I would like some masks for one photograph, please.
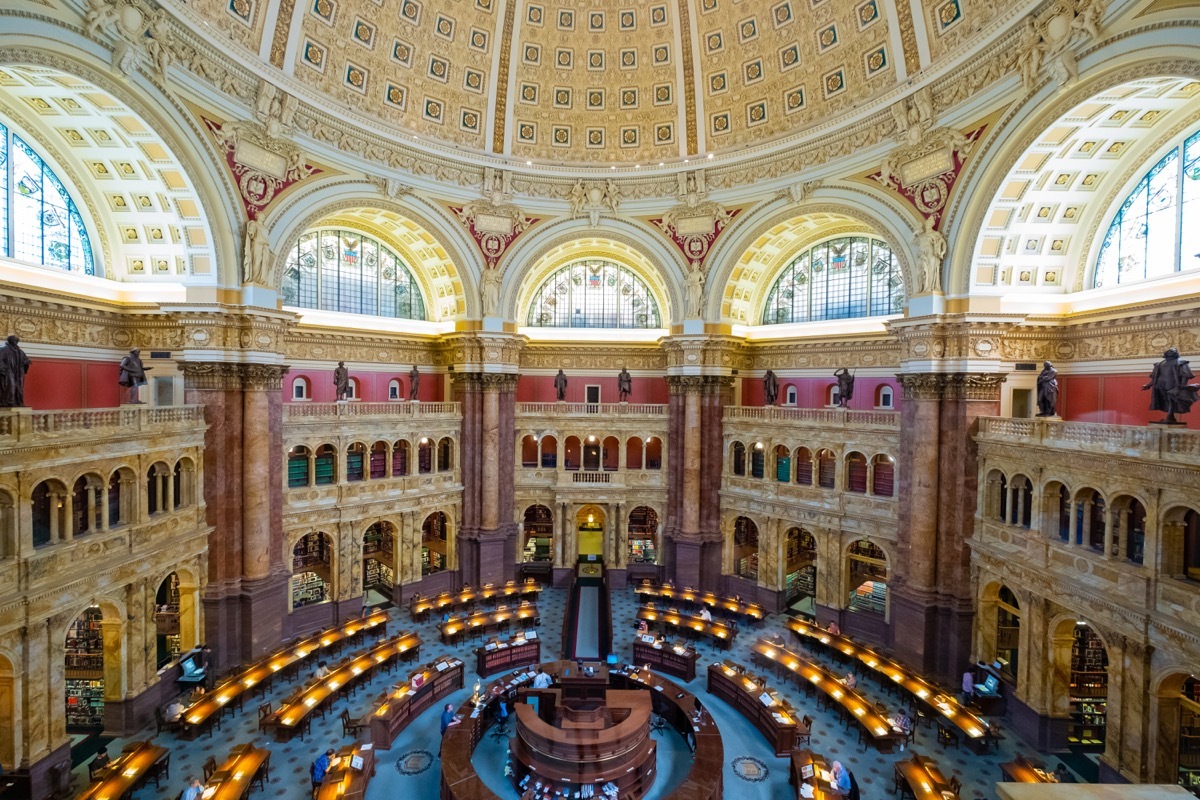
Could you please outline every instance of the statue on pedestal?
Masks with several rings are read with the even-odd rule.
[[[345,366],[343,361],[339,361],[333,375],[333,382],[335,386],[336,400],[343,401],[347,399],[350,391],[350,381],[347,368]]]
[[[420,380],[420,372],[415,364],[409,374],[410,379],[409,400],[413,401],[417,400]]]
[[[766,405],[772,406],[776,404],[779,388],[779,383],[775,374],[772,370],[768,369],[763,378],[764,390],[764,394]]]
[[[1178,350],[1173,347],[1164,352],[1163,360],[1154,365],[1149,382],[1141,388],[1152,392],[1150,409],[1167,413],[1166,419],[1151,424],[1182,424],[1175,418],[1176,414],[1188,413],[1200,390],[1200,385],[1188,383],[1195,377],[1189,366],[1189,362],[1180,358]]]
[[[1057,416],[1057,403],[1059,392],[1059,385],[1057,379],[1057,370],[1053,367],[1052,362],[1047,360],[1037,379],[1037,391],[1038,417],[1050,417]]]
[[[25,406],[23,392],[25,375],[28,371],[31,363],[29,358],[18,346],[20,339],[15,335],[9,335],[4,345],[0,347],[0,408],[20,407]]]
[[[120,361],[119,386],[130,388],[130,397],[127,403],[134,404],[140,404],[138,397],[138,389],[147,383],[146,373],[149,369],[144,367],[140,358],[140,350],[135,348],[129,351],[128,355]]]
[[[554,380],[554,384],[556,391],[556,399],[560,402],[565,401],[568,380],[561,368],[560,368]]]
[[[632,383],[631,376],[624,366],[618,376],[618,391],[621,402],[627,402],[632,390]]]
[[[839,392],[838,397],[838,405],[843,408],[848,408],[848,402],[853,397],[855,377],[847,368],[843,367],[835,371],[834,375],[837,379]]]

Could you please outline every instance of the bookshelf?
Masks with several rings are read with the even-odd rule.
[[[1074,632],[1070,673],[1068,743],[1089,747],[1102,747],[1105,740],[1108,681],[1107,667],[1108,663],[1107,654],[1099,637],[1087,625],[1076,625]]]
[[[1180,705],[1179,746],[1178,762],[1179,776],[1179,783],[1200,798],[1200,682],[1195,678],[1188,678],[1184,683]]]
[[[385,594],[389,594],[395,584],[395,573],[392,568],[372,557],[368,557],[365,561],[364,570],[364,588],[378,588]]]
[[[292,608],[298,608],[303,606],[325,602],[329,599],[328,594],[328,583],[317,573],[310,571],[305,571],[292,575]]]
[[[157,667],[161,668],[179,655],[181,648],[179,607],[180,607],[179,576],[173,572],[161,584],[156,596],[156,611],[155,615],[157,656]]]
[[[331,564],[331,547],[330,540],[323,534],[319,532],[314,532],[306,535],[299,540],[293,549],[293,571],[299,571],[314,567],[324,567],[326,574]]]
[[[421,561],[422,565],[422,575],[425,576],[448,569],[446,518],[443,512],[436,512],[427,518],[423,526]]]
[[[757,552],[736,560],[736,574],[741,577],[757,581],[759,557]]]
[[[884,581],[875,580],[863,582],[852,594],[849,605],[850,611],[864,611],[884,615],[886,607],[887,585]]]
[[[816,566],[810,564],[787,574],[786,579],[786,597],[789,603],[805,597],[815,597]]]
[[[629,562],[638,563],[656,564],[658,558],[655,539],[651,538],[647,539],[637,539],[631,538],[629,541]]]
[[[94,730],[103,728],[104,701],[102,615],[100,608],[88,608],[72,624],[67,633],[65,658],[66,696],[66,722],[68,729]]]

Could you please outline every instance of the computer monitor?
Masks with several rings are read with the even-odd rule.
[[[618,656],[613,653],[609,653],[606,659],[606,663],[610,666],[614,666],[618,664]]]

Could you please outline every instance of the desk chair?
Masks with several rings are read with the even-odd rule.
[[[960,746],[958,732],[947,727],[938,722],[937,727],[937,741],[944,749],[947,745],[952,744],[956,747]]]
[[[949,785],[951,790],[956,796],[960,795],[962,787],[961,780],[956,776],[952,776],[949,781]]]
[[[163,777],[170,779],[170,759],[171,753],[167,752],[163,759],[155,765],[151,773],[148,777],[152,777],[155,782],[156,789],[160,787],[160,782]]]
[[[796,737],[796,744],[807,744],[811,746],[811,742],[813,719],[810,715],[805,715],[802,720],[801,726],[797,728]]]
[[[215,756],[209,756],[203,765],[202,770],[204,781],[206,784],[218,769],[218,765]]]
[[[492,738],[497,739],[506,739],[509,733],[509,714],[505,700],[499,700],[497,710],[497,721],[491,734]]]
[[[93,760],[88,764],[89,781],[94,782],[105,773],[108,767],[108,763],[101,764],[97,763],[97,759],[93,757]]]
[[[155,712],[156,732],[161,733],[165,730],[178,733],[181,729],[181,723],[178,719],[171,721],[166,720],[161,708],[156,707]]]
[[[272,712],[272,702],[265,702],[258,707],[258,729],[261,733],[266,731],[266,721]]]
[[[665,731],[667,727],[666,720],[660,715],[652,712],[651,717],[651,723],[650,725],[652,733],[661,733]]]
[[[343,736],[348,736],[357,737],[359,733],[365,726],[359,722],[352,720],[350,713],[348,709],[343,709],[340,718],[343,732]]]

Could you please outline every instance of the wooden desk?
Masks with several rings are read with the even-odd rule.
[[[737,665],[727,661],[722,664],[711,664],[708,669],[708,691],[737,709],[762,733],[777,756],[785,757],[794,746],[799,715],[786,701],[773,694],[762,678],[748,674]],[[769,703],[762,702],[763,695],[769,699]]]
[[[385,631],[388,615],[381,611],[364,618],[352,620],[338,627],[283,648],[271,656],[250,666],[234,677],[207,693],[198,701],[184,711],[180,718],[181,726],[184,732],[194,736],[197,731],[213,724],[224,707],[255,687],[269,682],[282,671],[297,667],[315,653],[326,651],[331,647],[351,641],[372,631]]]
[[[261,724],[267,728],[273,729],[278,741],[288,741],[300,728],[302,722],[338,690],[368,676],[376,669],[402,654],[421,645],[421,639],[414,631],[398,635],[370,649],[349,657],[336,666],[327,677],[310,683],[294,692],[271,714],[266,717]]]
[[[800,788],[805,783],[813,788],[812,800],[840,800],[842,795],[831,783],[822,777],[822,772],[829,772],[829,764],[824,758],[807,749],[798,749],[792,751],[790,755],[789,776],[789,784],[796,787],[795,798],[802,798]],[[809,778],[802,777],[806,767],[812,767],[812,774]]]
[[[833,702],[840,706],[859,723],[863,730],[863,735],[882,752],[891,752],[894,742],[901,736],[892,729],[890,722],[877,712],[872,704],[856,691],[846,688],[834,674],[823,667],[767,640],[759,639],[752,648],[753,652],[762,658],[781,665],[792,673],[797,683],[803,687],[805,682],[824,694]]]
[[[1018,755],[1014,761],[1001,763],[1000,767],[1003,781],[1023,783],[1056,783],[1052,773],[1046,770],[1043,763],[1029,759],[1022,755]]]
[[[647,672],[617,670],[606,673],[613,688],[635,688],[649,690],[653,711],[678,730],[695,752],[690,772],[665,800],[719,800],[722,796],[724,756],[723,743],[715,724],[707,711],[701,711],[693,694],[667,678]],[[475,746],[495,719],[494,706],[502,698],[507,702],[523,687],[529,684],[534,674],[532,670],[513,676],[505,676],[492,682],[484,693],[484,700],[476,709],[465,703],[457,712],[463,719],[462,724],[449,728],[442,740],[441,757],[442,766],[441,785],[441,800],[498,800],[497,796],[482,783],[471,763],[471,756]],[[563,675],[566,669],[575,669],[575,662],[560,661],[541,664],[543,671],[553,675]]]
[[[633,644],[633,663],[638,666],[648,665],[653,669],[675,676],[688,683],[696,678],[696,665],[700,655],[696,650],[683,649],[667,644],[657,646],[646,643],[637,638]]]
[[[745,618],[754,621],[762,621],[767,613],[765,606],[731,597],[717,595],[710,591],[703,591],[685,587],[681,589],[660,585],[650,581],[643,581],[636,586],[636,591],[640,598],[656,600],[671,600],[707,606],[725,613]]]
[[[916,673],[865,646],[855,642],[844,635],[836,635],[805,621],[793,618],[785,621],[785,626],[807,641],[824,647],[859,662],[878,675],[882,687],[886,680],[898,685],[942,719],[943,724],[952,726],[962,732],[968,744],[978,753],[987,748],[985,742],[988,725],[986,721],[961,705],[952,694],[945,693]]]
[[[894,769],[897,780],[905,782],[917,800],[948,800],[958,797],[951,790],[949,784],[933,761],[925,757],[915,755],[909,760],[896,762]]]
[[[436,625],[445,644],[454,644],[462,633],[467,632],[471,634],[479,633],[487,634],[496,632],[514,620],[536,625],[539,620],[538,610],[536,604],[524,601],[518,605],[510,607],[502,607],[493,611],[475,613],[463,616],[455,616]]]
[[[714,621],[708,622],[697,616],[643,606],[637,613],[637,619],[647,622],[648,625],[659,624],[690,635],[709,635],[718,647],[729,649],[736,634],[730,626]]]
[[[419,715],[447,695],[464,687],[464,663],[457,658],[443,657],[411,673],[407,681],[396,685],[387,693],[377,698],[374,704],[375,709],[359,721],[369,732],[368,739],[376,749],[388,750],[400,732]],[[414,688],[414,679],[420,684]]]
[[[444,592],[428,597],[414,596],[409,603],[409,609],[413,619],[419,621],[425,619],[432,610],[441,613],[445,608],[464,609],[479,601],[490,601],[509,598],[515,598],[532,596],[536,600],[543,588],[537,581],[527,580],[522,582],[512,581],[499,585],[488,584],[481,589],[466,587],[456,592]]]
[[[171,751],[146,741],[132,744],[121,756],[110,763],[103,776],[91,784],[76,796],[76,800],[118,800],[125,797],[144,784],[149,778],[153,777],[160,764],[168,759]]]
[[[541,639],[532,631],[533,637],[528,637],[528,633],[520,633],[502,642],[493,641],[475,649],[478,675],[484,675],[514,669],[518,667],[540,663]]]
[[[370,780],[375,774],[376,758],[374,748],[367,744],[358,743],[344,746],[331,761],[331,766],[316,793],[316,800],[362,800]],[[357,756],[362,759],[362,769],[355,769],[352,765],[352,759]]]
[[[235,748],[229,757],[208,780],[201,796],[203,800],[242,800],[260,773],[268,769],[271,751],[265,748],[256,748],[251,743]]]

